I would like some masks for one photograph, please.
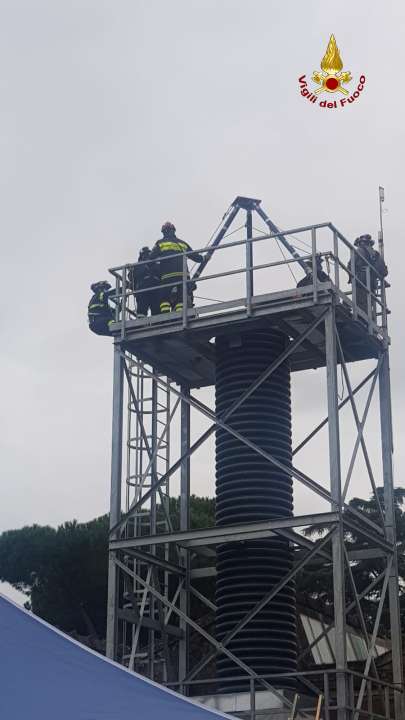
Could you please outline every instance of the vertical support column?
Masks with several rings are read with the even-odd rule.
[[[357,309],[358,311],[357,302],[357,285],[356,278],[357,274],[356,271],[356,254],[354,248],[351,248],[350,253],[350,270],[352,274],[350,276],[352,288],[352,295],[353,315],[353,319],[357,321],[358,314]]]
[[[252,297],[254,293],[253,278],[253,252],[251,238],[252,240],[252,211],[247,209],[246,229],[247,227],[246,250],[246,301],[247,315],[250,316],[252,308]]]
[[[311,236],[312,258],[312,269],[313,291],[313,301],[315,305],[317,303],[318,295],[318,278],[316,257],[317,251],[316,234],[316,230],[314,226],[311,230]]]
[[[399,599],[398,566],[397,559],[393,467],[392,457],[393,452],[392,417],[389,357],[389,352],[387,348],[384,352],[379,372],[379,389],[382,454],[384,489],[385,526],[387,540],[394,544],[394,555],[388,585],[392,655],[393,683],[402,689],[403,683],[401,629]],[[404,717],[403,699],[401,693],[397,692],[395,696],[395,720],[399,720]]]
[[[183,327],[186,328],[188,324],[188,285],[187,283],[188,279],[188,275],[187,256],[183,253],[182,264],[182,309]]]
[[[346,636],[345,593],[344,557],[344,546],[342,514],[340,452],[339,419],[337,373],[337,358],[335,316],[335,310],[332,305],[325,319],[328,414],[330,476],[330,484],[332,499],[332,510],[339,512],[339,524],[332,537],[333,576],[334,600],[334,614],[336,645],[335,650],[336,664],[337,710],[337,720],[346,720],[347,692],[346,678],[347,662]]]
[[[340,274],[339,257],[339,253],[338,236],[335,230],[333,233],[333,249],[335,265],[334,266],[334,280],[335,284],[338,289],[340,288]]]
[[[157,475],[157,456],[156,452],[157,446],[157,438],[158,428],[157,424],[158,410],[158,385],[156,380],[152,378],[151,397],[151,422],[150,429],[151,435],[149,444],[152,458],[151,473],[151,483],[155,482]],[[155,677],[155,632],[152,628],[149,633],[149,677],[153,680]],[[157,501],[156,491],[151,495],[150,520],[150,534],[155,535],[157,531]],[[150,593],[149,600],[150,619],[155,620],[156,610],[156,598]],[[151,546],[151,553],[156,554],[156,546]],[[156,368],[153,368],[153,372],[156,373]]]
[[[123,405],[123,362],[120,346],[117,342],[114,346],[113,395],[112,442],[111,477],[110,506],[110,528],[116,525],[120,519],[121,513],[122,456]],[[118,615],[118,569],[116,565],[114,552],[110,551],[109,556],[108,581],[107,614],[106,652],[107,657],[116,660]],[[111,539],[116,539],[119,533],[117,531]]]
[[[121,339],[125,339],[126,326],[127,304],[127,269],[125,265],[123,269],[122,280],[122,288],[121,311]]]
[[[190,521],[190,508],[189,504],[190,492],[190,458],[188,457],[181,463],[180,492],[180,530],[185,530],[189,529]],[[189,632],[188,625],[182,618],[180,621],[180,627],[183,633],[183,637],[179,643],[179,680],[181,681],[186,677],[188,670]],[[188,452],[190,445],[190,406],[183,398],[181,401],[181,456]],[[189,554],[186,549],[182,549],[181,554],[182,564],[186,571],[185,581],[180,592],[180,610],[187,615],[189,614],[189,594],[188,590],[189,584]],[[187,397],[190,393],[189,388],[182,387],[182,393]]]

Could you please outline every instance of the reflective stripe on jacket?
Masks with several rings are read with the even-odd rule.
[[[112,308],[108,305],[108,293],[104,291],[93,294],[88,306],[88,314],[89,318],[93,317],[106,317],[113,318],[113,312]]]
[[[171,238],[163,238],[157,241],[151,253],[151,259],[155,259],[159,261],[160,279],[163,280],[175,279],[181,277],[183,273],[183,259],[180,254],[186,252],[190,252],[189,256],[191,260],[200,261],[201,257],[198,253],[193,253],[192,249],[186,242],[175,237]]]

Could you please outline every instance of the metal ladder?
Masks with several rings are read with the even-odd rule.
[[[128,365],[136,398],[136,402],[128,393],[127,406],[126,476],[125,508],[126,512],[148,492],[153,484],[155,477],[160,478],[170,467],[170,391],[159,387],[158,382],[147,375],[147,366],[133,357]],[[148,621],[159,621],[159,609],[156,601],[137,580],[125,576],[124,584],[123,607],[134,613],[139,621],[131,624],[128,628],[124,620],[122,659],[130,668],[147,675],[152,679],[167,680],[166,659],[157,641],[156,632]],[[159,492],[154,492],[151,497],[133,516],[125,527],[125,538],[169,532],[168,518],[169,512],[169,478],[161,486]],[[134,557],[126,558],[126,563],[147,582],[151,582],[151,572],[148,563]],[[147,628],[147,644],[140,645],[142,620]],[[168,575],[164,572],[161,590],[166,597],[168,592]],[[168,548],[165,549],[166,559],[168,555]]]

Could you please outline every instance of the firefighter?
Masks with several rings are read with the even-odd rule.
[[[323,260],[321,255],[317,254],[316,256],[316,260],[317,278],[319,282],[325,282],[330,280],[329,276],[323,271],[322,264]],[[313,284],[312,261],[307,261],[306,265],[309,271],[297,284],[297,288],[311,285]]]
[[[356,303],[363,312],[368,313],[367,269],[369,267],[368,262],[372,267],[370,270],[370,292],[375,295],[379,283],[380,277],[384,278],[388,273],[387,267],[383,259],[379,253],[373,249],[374,242],[370,234],[365,234],[355,239],[354,246],[358,249],[355,258],[355,269],[351,269],[351,261],[349,261],[347,268],[351,273],[355,274],[357,280],[356,285]],[[371,297],[372,313],[375,320],[376,314],[376,305],[375,300]],[[352,277],[350,273],[349,283],[352,283]]]
[[[146,264],[133,266],[129,271],[129,280],[133,291],[137,292],[136,299],[137,317],[144,317],[148,315],[148,310],[153,315],[159,313],[159,289],[158,287],[160,282],[159,271],[157,262],[147,262],[151,257],[151,250],[147,247],[143,247],[140,252],[138,258],[138,263],[141,262]],[[155,286],[156,290],[147,290]]]
[[[110,334],[110,327],[114,320],[114,310],[109,304],[109,298],[114,292],[108,282],[104,281],[100,281],[91,285],[91,289],[93,294],[88,306],[88,318],[90,330],[97,334],[106,336]]]
[[[183,260],[180,253],[187,252],[192,253],[187,257],[196,262],[202,262],[203,258],[200,254],[192,252],[192,248],[184,241],[176,237],[176,227],[170,222],[165,222],[161,229],[163,237],[156,242],[151,254],[151,259],[159,261],[160,289],[160,312],[163,313],[174,311],[179,311],[183,310],[182,293],[183,265]]]

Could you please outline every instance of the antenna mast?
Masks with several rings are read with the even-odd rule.
[[[380,229],[378,235],[378,241],[379,251],[382,258],[384,258],[384,248],[383,227],[383,223],[382,216],[383,212],[382,205],[385,199],[385,194],[383,186],[379,186],[379,201],[380,223]]]

